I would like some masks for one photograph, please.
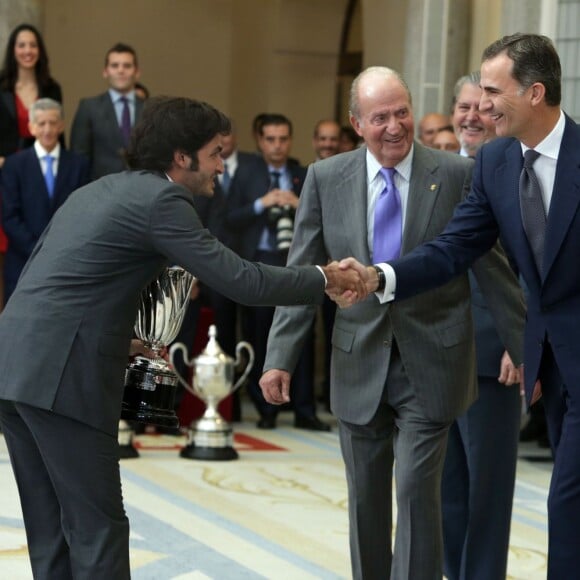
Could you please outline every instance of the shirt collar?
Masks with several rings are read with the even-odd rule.
[[[552,130],[534,149],[536,151],[541,155],[557,160],[565,128],[565,116],[562,110],[560,110],[560,115],[556,124]],[[523,155],[530,148],[521,143],[522,153]]]
[[[285,165],[281,167],[274,167],[268,164],[268,169],[269,173],[276,172],[280,173],[280,175],[284,175],[286,172],[286,165]]]
[[[44,158],[47,155],[52,155],[53,159],[58,160],[60,156],[60,151],[61,149],[59,141],[53,150],[49,152],[45,150],[39,142],[36,139],[34,143],[34,147],[37,157],[40,159]]]
[[[134,89],[126,93],[121,93],[110,87],[108,91],[113,103],[117,103],[122,97],[126,97],[130,103],[134,103],[136,98]]]
[[[236,149],[234,149],[234,150],[230,155],[230,156],[224,159],[223,158],[223,162],[228,164],[228,166],[230,166],[237,163],[237,158],[238,154]]]
[[[414,150],[414,145],[413,143],[406,157],[394,167],[398,174],[407,181],[410,181],[412,166],[412,162]],[[369,183],[375,179],[381,170],[382,166],[367,147],[366,157],[367,172]]]

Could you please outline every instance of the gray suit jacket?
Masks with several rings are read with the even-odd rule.
[[[184,188],[152,173],[124,172],[102,178],[74,192],[57,213],[39,241],[0,320],[0,398],[25,403],[70,417],[116,435],[123,391],[123,379],[140,290],[168,265],[178,264],[221,293],[241,303],[259,305],[322,303],[325,279],[315,267],[283,269],[248,263],[222,245],[204,229],[194,208],[192,194]]]
[[[127,168],[124,158],[125,148],[112,100],[108,92],[81,100],[73,121],[70,138],[70,149],[84,155],[91,161],[91,179],[96,179],[105,175],[122,171]],[[142,99],[136,98],[135,111],[135,122],[140,118],[144,103]]]
[[[435,421],[450,421],[465,410],[476,396],[476,371],[469,281],[466,275],[455,278],[445,286],[408,300],[381,305],[374,294],[352,308],[337,311],[332,337],[331,390],[331,409],[340,419],[357,424],[367,424],[376,412],[384,389],[389,363],[390,345],[395,338],[412,387],[415,391],[428,419]],[[288,264],[322,263],[329,259],[339,259],[352,255],[364,264],[370,263],[367,235],[367,201],[366,148],[335,156],[310,166],[297,213],[295,234]],[[415,144],[412,173],[403,238],[402,254],[439,234],[451,217],[454,207],[469,190],[473,161]],[[522,300],[517,281],[504,256],[494,250],[473,267],[498,322],[500,334],[516,363],[521,359],[521,337],[514,334],[513,312],[520,312]],[[265,369],[274,368],[293,371],[310,320],[315,314],[315,307],[278,308],[270,333]]]

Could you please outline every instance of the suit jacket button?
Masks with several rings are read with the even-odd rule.
[[[385,340],[384,342],[384,346],[387,346],[385,347],[390,348],[392,344],[393,343],[389,340]]]

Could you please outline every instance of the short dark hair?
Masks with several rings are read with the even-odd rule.
[[[134,63],[137,68],[138,62],[137,54],[134,48],[129,45],[124,43],[118,42],[107,51],[105,58],[105,67],[109,66],[108,65],[109,57],[112,53],[128,53],[132,55],[134,60]]]
[[[259,135],[262,136],[264,127],[270,125],[287,125],[289,129],[289,134],[292,135],[293,127],[291,121],[285,116],[281,114],[275,113],[269,114],[262,114],[260,121],[261,121],[258,128]]]
[[[504,52],[513,61],[512,76],[522,88],[526,89],[536,82],[542,83],[545,88],[545,99],[548,106],[558,106],[561,101],[561,66],[558,54],[551,40],[547,37],[542,35],[522,33],[516,33],[497,40],[485,49],[482,56],[482,62],[492,59]]]
[[[133,131],[127,157],[130,168],[165,172],[170,169],[175,151],[180,151],[191,157],[193,161],[192,169],[197,170],[198,164],[197,152],[218,134],[225,135],[231,131],[231,123],[225,115],[209,104],[186,98],[161,96],[149,99],[146,103],[141,117]]]
[[[3,68],[0,74],[0,88],[13,93],[18,77],[18,65],[15,56],[15,47],[17,38],[21,31],[29,31],[35,36],[38,47],[39,54],[35,69],[36,81],[38,85],[39,89],[46,89],[47,86],[54,84],[54,80],[51,78],[49,70],[49,59],[43,39],[37,28],[28,23],[24,23],[17,26],[10,34],[6,47]]]

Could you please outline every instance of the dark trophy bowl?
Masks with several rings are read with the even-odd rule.
[[[121,414],[121,418],[130,421],[136,421],[164,427],[175,428],[179,427],[179,421],[174,409],[176,389],[178,382],[176,375],[167,362],[159,356],[152,358],[137,356],[126,368],[124,393]],[[169,267],[141,292],[137,320],[135,326],[135,334],[149,348],[158,355],[162,348],[170,344],[175,338],[183,321],[189,298],[194,277],[180,267]]]

